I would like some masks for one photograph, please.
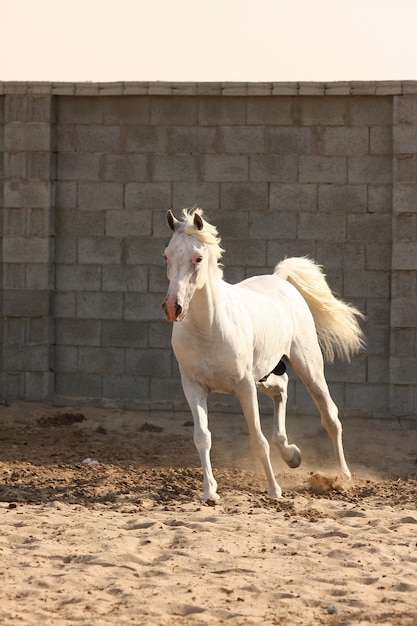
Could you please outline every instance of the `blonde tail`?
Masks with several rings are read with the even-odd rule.
[[[318,339],[325,358],[330,362],[334,361],[335,356],[348,360],[365,345],[364,336],[356,318],[364,319],[364,315],[355,307],[340,300],[334,296],[327,283],[321,267],[314,261],[305,257],[297,258],[286,258],[275,267],[275,274],[292,284],[300,293],[308,304],[315,322]]]

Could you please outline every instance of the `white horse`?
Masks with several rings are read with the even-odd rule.
[[[239,400],[248,425],[252,449],[263,465],[268,483],[268,494],[274,498],[281,498],[281,489],[276,481],[270,459],[270,447],[261,430],[257,390],[272,397],[274,405],[273,443],[277,445],[282,457],[290,467],[299,467],[302,454],[296,445],[288,443],[285,426],[288,377],[282,359],[289,362],[306,386],[320,412],[322,424],[332,441],[336,458],[344,475],[351,476],[344,456],[341,425],[337,408],[331,398],[325,378],[322,351],[330,362],[335,355],[348,359],[363,346],[363,334],[355,318],[364,316],[355,308],[334,297],[319,266],[308,258],[288,258],[278,264],[273,274],[253,277],[234,285],[224,282],[219,261],[223,251],[216,228],[202,218],[202,210],[183,210],[183,220],[178,221],[170,210],[167,214],[167,223],[174,233],[165,251],[169,287],[163,305],[167,320],[173,322],[172,346],[180,368],[183,389],[194,419],[194,441],[200,456],[203,473],[203,500],[214,501],[219,498],[210,460],[211,434],[208,425],[207,397],[210,392],[230,393]]]

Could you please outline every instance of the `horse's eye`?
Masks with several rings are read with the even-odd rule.
[[[200,256],[195,259],[196,264],[198,264],[202,262],[203,258],[204,257]]]

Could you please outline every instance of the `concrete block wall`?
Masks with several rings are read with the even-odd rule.
[[[57,404],[106,403],[149,410],[185,408],[177,367],[170,348],[170,328],[160,307],[167,287],[162,253],[170,235],[164,222],[167,207],[179,212],[184,206],[200,205],[223,236],[225,279],[234,282],[253,274],[270,272],[279,259],[291,255],[310,255],[324,265],[332,289],[366,313],[367,349],[350,363],[327,366],[327,377],[335,400],[344,414],[378,416],[415,416],[417,403],[416,235],[417,83],[352,83],[202,84],[128,83],[104,84],[0,83],[0,145],[3,153],[1,223],[3,349],[1,360],[1,399],[48,400]],[[294,375],[290,386],[289,412],[316,412],[306,391]],[[234,399],[216,394],[211,405],[221,411],[239,410]]]

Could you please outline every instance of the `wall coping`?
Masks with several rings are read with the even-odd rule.
[[[417,94],[417,81],[351,81],[329,82],[157,82],[9,82],[0,82],[0,95],[26,95],[89,96],[135,96],[139,95],[184,96],[363,96],[388,96],[411,95]]]

